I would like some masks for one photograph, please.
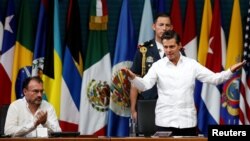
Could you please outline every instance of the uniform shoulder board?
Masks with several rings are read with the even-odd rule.
[[[143,46],[146,47],[153,47],[153,41],[151,40],[144,42],[140,44],[139,44],[138,48],[139,46],[139,48]]]

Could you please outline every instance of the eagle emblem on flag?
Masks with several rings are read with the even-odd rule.
[[[97,81],[93,79],[88,85],[87,90],[87,96],[92,107],[98,111],[100,112],[104,112],[108,110],[110,99],[110,88],[106,81],[102,82],[103,81]]]

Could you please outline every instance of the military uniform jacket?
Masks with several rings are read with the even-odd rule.
[[[147,73],[149,69],[152,65],[153,63],[157,61],[161,58],[156,43],[154,39],[148,41],[143,43],[144,44],[139,45],[134,58],[132,68],[131,66],[131,71],[132,71],[136,74],[142,77]],[[139,99],[157,99],[158,96],[156,84],[155,86],[148,90],[143,92],[139,95]],[[145,56],[143,60],[143,54],[142,51],[141,51],[144,46],[146,48]],[[144,64],[145,68],[144,72],[142,72],[143,70],[143,62],[144,60]],[[143,49],[144,50],[145,52],[145,49]]]

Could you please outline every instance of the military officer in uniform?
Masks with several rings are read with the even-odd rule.
[[[154,39],[145,42],[139,45],[138,48],[137,52],[136,52],[131,70],[132,71],[139,76],[143,77],[147,72],[154,62],[155,62],[164,56],[163,46],[161,42],[161,37],[164,32],[168,30],[172,30],[173,28],[170,17],[168,14],[158,14],[155,18],[152,27],[155,33]],[[136,107],[137,99],[157,99],[158,96],[157,91],[156,84],[154,87],[148,90],[141,93],[139,92],[138,91],[135,87],[131,86],[130,95],[131,109],[131,113],[132,119],[136,121],[137,119],[137,114]],[[137,94],[140,93],[139,95]]]

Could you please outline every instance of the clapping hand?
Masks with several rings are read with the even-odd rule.
[[[45,112],[41,110],[39,111],[35,114],[36,121],[35,119],[35,126],[38,126],[40,124],[45,124],[47,120],[47,111],[45,111]]]

